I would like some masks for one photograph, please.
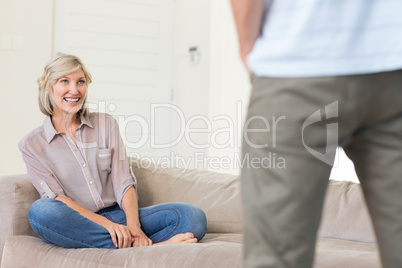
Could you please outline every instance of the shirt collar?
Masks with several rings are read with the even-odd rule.
[[[46,139],[48,143],[50,143],[58,132],[57,132],[52,123],[51,118],[50,116],[46,116],[43,123]],[[93,128],[93,127],[88,117],[82,117],[81,120],[81,124],[79,127],[79,128],[84,124],[91,128]]]
[[[54,137],[58,132],[55,129],[51,121],[51,117],[50,116],[46,116],[43,123],[46,139],[48,143],[50,143]]]
[[[88,116],[86,117],[81,117],[81,126],[84,124],[91,128],[93,128],[93,127]]]

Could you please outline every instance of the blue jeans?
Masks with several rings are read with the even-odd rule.
[[[58,245],[67,248],[116,248],[113,243],[110,234],[106,229],[92,221],[84,217],[59,200],[44,198],[35,201],[31,206],[28,213],[29,221],[33,229],[45,242]],[[154,243],[163,242],[178,234],[182,233],[191,232],[200,241],[205,234],[207,227],[207,222],[205,214],[202,210],[195,206],[184,203],[167,203],[139,209],[139,216],[142,230]],[[126,225],[126,216],[124,212],[118,205],[115,205],[101,210],[97,213],[118,224]]]

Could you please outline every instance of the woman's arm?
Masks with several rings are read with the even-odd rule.
[[[122,202],[122,208],[126,215],[127,222],[127,226],[130,230],[132,235],[135,236],[133,244],[134,247],[139,246],[147,246],[152,245],[152,241],[145,235],[141,229],[141,225],[139,220],[138,205],[138,200],[135,191],[134,187],[130,187],[126,192],[123,197]]]
[[[135,177],[130,167],[124,144],[119,131],[118,123],[111,115],[105,115],[109,123],[107,124],[110,129],[108,131],[110,134],[108,147],[113,149],[111,165],[111,171],[109,177],[113,184],[113,188],[117,202],[124,211],[126,215],[127,222],[127,226],[133,237],[133,246],[145,246],[152,245],[152,241],[145,235],[141,229],[138,210],[138,201],[134,186],[136,186]]]
[[[131,247],[133,240],[134,235],[127,227],[123,225],[117,224],[98,214],[92,212],[86,209],[70,199],[66,197],[62,196],[58,196],[54,199],[61,201],[71,208],[78,212],[83,216],[105,228],[110,234],[113,242],[116,247],[121,248],[126,248]]]

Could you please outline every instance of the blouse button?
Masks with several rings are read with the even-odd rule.
[[[86,167],[86,164],[84,162],[83,167]]]
[[[90,184],[93,184],[93,181],[90,181]]]

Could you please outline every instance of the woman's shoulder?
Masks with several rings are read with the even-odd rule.
[[[29,144],[33,144],[38,143],[39,140],[41,140],[45,139],[44,126],[42,125],[33,130],[27,134],[20,140],[18,144],[19,148],[26,148]]]

